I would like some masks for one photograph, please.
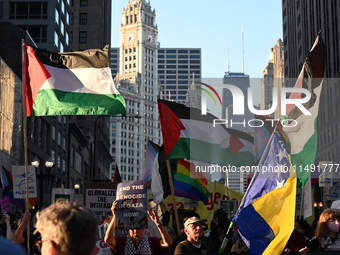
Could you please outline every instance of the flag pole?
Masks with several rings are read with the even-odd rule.
[[[29,200],[28,181],[28,156],[27,135],[27,119],[26,114],[25,93],[25,84],[27,77],[27,56],[25,46],[25,41],[26,40],[22,39],[22,98],[23,114],[22,119],[24,147],[24,153],[25,175],[25,184],[26,188],[25,207],[25,211],[29,211]],[[30,220],[28,220],[27,225],[27,249],[29,253],[30,251]]]
[[[300,219],[303,219],[302,210],[303,206],[304,194],[303,189],[301,189],[301,195],[300,210]]]
[[[275,126],[273,132],[272,132],[267,144],[264,150],[263,154],[262,154],[258,164],[258,166],[261,166],[264,159],[264,155],[266,155],[269,149],[269,146],[274,137],[274,135],[277,130],[277,126],[278,126],[280,122],[278,121]],[[234,214],[236,215],[241,207],[243,203],[243,198],[236,213]],[[247,186],[249,187],[253,181],[254,179],[254,175],[249,185]],[[246,197],[248,190],[249,189],[247,189],[243,197]]]
[[[182,233],[180,233],[180,228],[178,212],[176,206],[176,201],[174,189],[173,182],[172,174],[171,169],[170,162],[167,158],[166,161],[166,162],[168,174],[169,178],[170,186],[171,193],[174,207],[173,206],[174,212],[175,217],[176,225],[178,236]]]

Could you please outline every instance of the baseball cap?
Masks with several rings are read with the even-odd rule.
[[[193,224],[197,222],[198,222],[202,223],[203,221],[196,217],[191,217],[187,219],[184,224],[184,228],[186,228],[189,224]]]

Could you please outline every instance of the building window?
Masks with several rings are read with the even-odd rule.
[[[88,1],[86,0],[80,0],[80,6],[88,6]]]
[[[80,25],[86,25],[87,23],[87,13],[80,13],[79,22]]]
[[[32,37],[33,41],[40,43],[48,41],[47,40],[47,26],[41,25],[43,26],[20,26],[23,30],[27,30],[27,31],[30,35]]]
[[[191,60],[193,58],[200,58],[200,55],[190,55]]]
[[[47,2],[12,2],[14,3],[10,3],[10,19],[47,19]]]
[[[85,31],[80,31],[79,34],[79,43],[87,43],[87,32]]]

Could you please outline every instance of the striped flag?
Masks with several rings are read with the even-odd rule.
[[[291,123],[290,127],[287,123],[283,129],[288,135],[291,149],[292,163],[297,166],[298,184],[301,189],[304,185],[311,173],[312,169],[311,165],[313,165],[316,157],[318,136],[317,133],[317,128],[318,112],[322,87],[326,53],[324,43],[320,35],[318,35],[312,48],[307,56],[299,77],[295,84],[295,88],[307,88],[311,93],[311,99],[304,105],[311,114],[312,115],[304,115],[298,107],[292,107],[295,105],[288,105],[287,107],[288,119],[293,119],[296,121]],[[301,93],[292,93],[289,99],[298,99],[302,97]]]
[[[151,176],[152,176],[150,185],[153,196],[154,202],[158,204],[164,200],[171,192],[171,191],[168,172],[165,155],[163,146],[159,146],[155,144],[154,143],[154,147],[157,152],[152,165]]]
[[[102,50],[97,49],[75,52],[59,53],[55,53],[40,49],[35,49],[25,43],[24,48],[25,56],[23,66],[25,73],[25,93],[26,115],[31,116],[64,115],[110,115],[121,114],[125,115],[126,111],[125,100],[115,87],[111,73],[108,55],[108,45]]]
[[[145,170],[143,178],[148,184],[149,187],[151,182],[152,176],[152,170],[155,159],[159,150],[160,146],[156,144],[149,140],[147,146],[145,160]]]
[[[184,105],[164,100],[158,100],[158,104],[164,144],[164,148],[167,158],[172,159],[185,158],[225,166],[230,165],[237,166],[254,165],[254,140],[252,136],[240,131],[226,128],[224,124],[218,124],[214,125],[214,120],[219,119],[211,114],[201,115],[201,109],[191,108]]]
[[[179,197],[183,197],[198,201],[202,201],[205,204],[207,204],[210,194],[210,193],[207,189],[206,184],[207,186],[207,180],[204,175],[200,172],[195,172],[195,165],[183,159],[178,159],[177,164],[177,171],[174,176],[174,187],[175,195]]]

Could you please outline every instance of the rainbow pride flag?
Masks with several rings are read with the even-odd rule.
[[[195,165],[183,159],[178,159],[177,170],[174,176],[174,187],[175,195],[179,197],[183,197],[198,201],[202,201],[206,204],[210,195],[210,194],[206,187],[207,183],[207,180],[204,175],[200,172],[195,172]]]

